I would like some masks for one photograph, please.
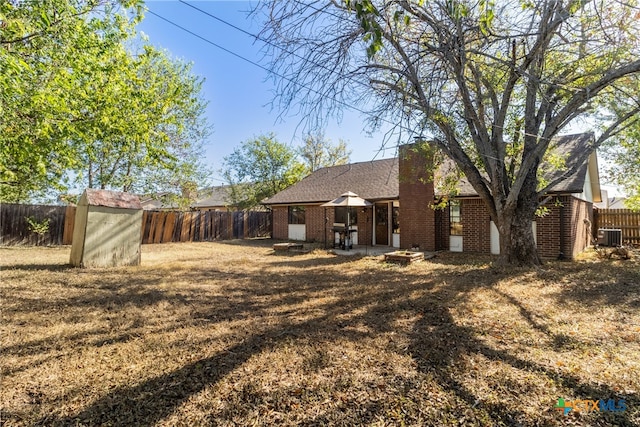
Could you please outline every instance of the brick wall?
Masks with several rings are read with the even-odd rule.
[[[307,205],[305,211],[305,233],[306,241],[311,242],[326,242],[331,242],[332,236],[328,229],[333,223],[334,212],[333,208],[326,208],[316,205]],[[273,239],[288,240],[288,206],[275,206],[273,209]],[[325,223],[325,212],[328,220]]]
[[[335,210],[331,207],[324,207],[316,205],[307,205],[305,212],[305,227],[306,241],[311,242],[326,243],[331,247],[335,236],[332,228],[335,221]],[[373,210],[371,206],[366,208],[358,208],[357,218],[358,236],[358,245],[372,245],[372,222]],[[288,240],[288,206],[275,206],[273,209],[273,239]]]
[[[541,257],[555,259],[562,253],[565,258],[573,258],[587,247],[589,243],[588,236],[588,226],[593,217],[592,204],[568,195],[554,197],[545,207],[550,210],[545,216],[536,218],[537,228],[537,238],[538,250]]]
[[[557,258],[561,251],[560,246],[560,233],[561,229],[560,225],[561,217],[561,210],[557,207],[548,207],[550,210],[545,216],[536,218],[536,230],[537,246],[539,255],[544,258]]]
[[[445,209],[439,209],[435,211],[435,234],[436,232],[435,240],[436,250],[449,250],[450,218],[450,213],[448,205]]]
[[[432,207],[434,199],[434,187],[426,166],[430,160],[422,153],[415,152],[412,145],[404,145],[399,148],[399,197],[400,201],[399,216],[401,226],[400,239],[400,248],[407,249],[418,245],[421,250],[431,251],[435,250],[435,212]]]
[[[565,258],[572,258],[585,249],[589,244],[588,233],[588,226],[592,218],[592,204],[570,196],[566,195],[555,197],[545,206],[549,211],[545,216],[536,218],[536,235],[538,251],[541,257],[549,259],[557,259],[561,252]],[[490,253],[490,220],[488,211],[481,199],[462,199],[461,204],[461,214],[463,229],[463,248],[464,252]],[[448,249],[448,209],[436,214],[437,223],[436,227],[438,239],[437,249]]]
[[[463,230],[463,252],[490,253],[490,220],[489,213],[484,203],[481,199],[464,199],[460,201],[461,211],[461,219]]]
[[[327,208],[319,206],[306,206],[305,220],[306,226],[306,241],[311,242],[324,242],[328,238],[327,231],[327,226],[331,226],[333,222],[333,208]],[[329,219],[325,222],[325,208],[326,210],[326,214]]]
[[[372,245],[373,207],[367,207],[365,208],[358,208],[357,226],[358,228],[358,245]]]
[[[288,240],[288,206],[274,206],[272,210],[273,214],[273,238],[281,240]]]
[[[572,228],[571,224],[572,196],[557,196],[544,206],[549,210],[543,217],[536,217],[537,231],[537,244],[539,253],[541,257],[549,259],[557,259],[562,253],[562,257],[571,258],[573,253],[572,246]]]

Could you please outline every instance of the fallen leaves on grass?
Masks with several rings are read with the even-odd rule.
[[[389,266],[377,258],[337,257],[319,250],[295,256],[274,255],[267,242],[145,245],[141,267],[79,270],[66,267],[69,248],[0,248],[3,318],[1,333],[3,353],[2,422],[8,425],[358,425],[637,425],[640,421],[640,328],[640,277],[638,259],[616,263],[594,260],[571,263],[549,263],[540,271],[517,269],[508,271],[490,268],[490,258],[443,254],[433,260],[404,267]],[[626,399],[628,409],[621,413],[571,413],[565,416],[553,408],[558,399]]]

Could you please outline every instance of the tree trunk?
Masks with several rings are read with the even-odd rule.
[[[503,219],[504,224],[497,224],[500,235],[500,257],[498,263],[502,265],[531,266],[542,265],[537,249],[532,229],[533,213],[518,213],[517,211],[510,215],[505,215]]]
[[[538,205],[538,199],[535,187],[531,188],[532,184],[530,184],[528,189],[523,188],[517,203],[514,209],[505,209],[498,213],[498,220],[496,224],[500,234],[500,253],[499,264],[505,265],[528,266],[537,266],[542,264],[534,237],[532,225]]]

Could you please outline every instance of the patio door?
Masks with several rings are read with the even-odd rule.
[[[388,204],[387,203],[383,204],[375,204],[375,244],[389,246],[389,221]]]

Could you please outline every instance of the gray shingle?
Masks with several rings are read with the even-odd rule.
[[[230,185],[222,185],[220,186],[215,186],[199,192],[199,200],[191,206],[196,208],[205,207],[224,207],[232,204],[230,196]]]
[[[350,191],[367,200],[397,199],[399,195],[398,174],[398,158],[387,159],[321,168],[290,187],[263,201],[267,205],[281,204],[323,203],[334,199],[344,193]]]
[[[319,169],[292,186],[263,201],[265,205],[323,203],[334,199],[348,190],[369,201],[395,199],[399,198],[398,165],[398,158],[387,159],[336,166]],[[593,138],[593,134],[586,133],[556,137],[553,145],[558,153],[565,153],[567,170],[574,166],[579,154],[587,149]],[[586,160],[575,172],[549,190],[550,193],[582,193],[588,165]],[[458,196],[477,196],[476,192],[464,177],[458,184],[459,192]],[[548,181],[562,175],[565,171],[553,170],[543,175]],[[453,166],[453,162],[449,160],[442,165],[439,171],[444,171]],[[436,194],[440,193],[436,187]]]
[[[580,154],[586,150],[593,141],[593,134],[589,133],[576,134],[559,136],[554,139],[549,150],[554,152],[565,159],[565,169],[562,170],[554,169],[546,171],[543,164],[539,171],[547,182],[560,178],[564,174],[569,170],[575,166]],[[588,159],[586,159],[573,174],[569,174],[566,178],[558,183],[548,190],[548,193],[580,193],[583,191],[588,165]],[[473,188],[466,178],[463,177],[458,184],[458,192],[457,196],[464,197],[470,197],[477,196],[477,192]],[[455,170],[455,165],[452,160],[447,159],[440,168],[440,173],[441,177],[446,171]],[[441,191],[436,187],[436,195],[443,195]]]

